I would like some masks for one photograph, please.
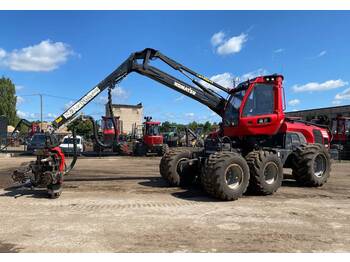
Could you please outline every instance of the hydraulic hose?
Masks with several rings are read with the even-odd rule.
[[[108,148],[112,147],[114,140],[112,143],[108,144],[106,144],[99,139],[98,130],[97,124],[96,123],[93,117],[89,116],[83,116],[90,120],[93,126],[93,133],[94,139],[95,139],[97,144],[101,147],[104,148]],[[115,136],[116,138],[116,133]]]
[[[114,86],[112,84],[111,86],[108,90],[108,106],[109,114],[112,119],[112,122],[114,130],[114,136],[112,142],[108,144],[106,144],[100,140],[98,133],[98,129],[95,121],[93,117],[89,116],[84,116],[87,118],[92,122],[93,128],[93,135],[96,142],[100,147],[105,148],[111,148],[115,142],[116,142],[120,139],[118,139],[118,134],[117,125],[115,120],[113,111],[112,106],[112,92],[111,94],[112,89]]]
[[[73,141],[73,158],[70,164],[66,169],[65,167],[64,175],[65,175],[71,171],[74,167],[78,158],[77,149],[76,132],[75,128],[72,129]]]

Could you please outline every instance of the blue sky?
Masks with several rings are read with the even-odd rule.
[[[91,12],[83,11],[53,11],[37,12],[1,11],[0,16],[1,31],[0,40],[0,74],[11,78],[16,85],[19,98],[18,113],[29,119],[38,119],[39,107],[39,97],[27,95],[42,93],[49,95],[44,97],[44,109],[46,121],[62,113],[67,105],[84,94],[113,70],[133,52],[148,47],[158,49],[165,54],[198,72],[214,79],[223,84],[230,84],[235,76],[243,80],[256,74],[273,73],[282,73],[285,77],[284,85],[288,102],[287,111],[350,104],[350,34],[348,29],[350,22],[350,12],[236,11],[98,11]],[[193,120],[200,121],[219,121],[217,117],[203,105],[151,80],[136,74],[131,74],[123,81],[115,92],[114,102],[135,104],[142,102],[145,108],[145,113],[160,121],[170,120],[185,123]],[[95,102],[88,105],[83,111],[98,118],[105,112],[103,104],[106,96],[104,92]],[[171,74],[178,74],[170,69]]]

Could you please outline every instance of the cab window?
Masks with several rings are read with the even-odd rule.
[[[242,116],[244,117],[251,116],[255,116],[268,114],[272,114],[274,111],[274,89],[273,85],[267,84],[255,84],[246,101],[243,110]]]

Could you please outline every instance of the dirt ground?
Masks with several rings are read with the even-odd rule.
[[[198,187],[186,188],[168,188],[159,175],[158,166],[160,159],[156,157],[140,158],[123,157],[87,158],[80,159],[75,169],[66,178],[64,191],[60,199],[52,200],[45,198],[45,191],[26,189],[20,187],[14,188],[10,178],[11,171],[30,158],[0,158],[0,252],[350,252],[350,163],[334,163],[331,177],[326,185],[321,188],[298,188],[293,180],[285,180],[282,187],[272,196],[245,196],[237,201],[231,202],[217,201],[209,197]]]

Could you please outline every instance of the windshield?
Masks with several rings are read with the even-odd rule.
[[[243,110],[242,115],[242,117],[253,116],[263,115],[268,114],[272,114],[274,109],[274,94],[273,85],[267,84],[255,84],[247,99],[246,100]]]
[[[112,118],[106,118],[103,122],[103,128],[106,129],[114,129],[113,122]],[[116,126],[117,124],[118,126],[118,121],[115,119]]]
[[[41,135],[34,135],[31,140],[31,142],[36,144],[45,145],[46,139],[45,135],[43,134],[39,134]]]
[[[63,140],[63,144],[73,144],[74,143],[74,139],[72,138],[66,138]],[[80,144],[80,138],[76,138],[75,141],[76,139],[76,144]]]
[[[155,135],[159,135],[160,133],[159,126],[157,125],[147,125],[146,134],[149,135],[153,136]]]
[[[337,134],[344,135],[344,134],[348,135],[350,132],[350,120],[346,119],[339,119],[337,120],[333,120],[332,123],[332,132],[333,134]]]
[[[229,100],[226,106],[224,117],[224,124],[227,126],[234,126],[238,124],[239,113],[239,109],[241,105],[243,99],[246,92],[245,88],[244,90],[239,91],[234,93]]]

